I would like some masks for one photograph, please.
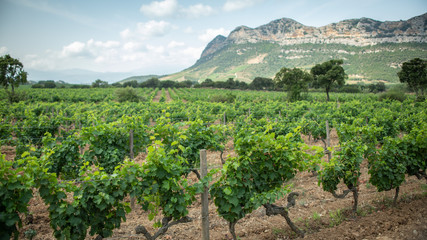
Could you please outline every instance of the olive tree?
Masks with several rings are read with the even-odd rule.
[[[23,64],[17,59],[12,58],[9,54],[8,54],[1,57],[0,58],[0,84],[7,90],[9,86],[11,86],[12,94],[14,94],[14,90],[16,86],[17,87],[21,84],[23,84],[27,82],[27,74],[24,70],[23,68]]]
[[[311,70],[311,74],[313,75],[314,81],[314,86],[324,87],[327,95],[327,101],[329,101],[329,93],[332,88],[335,84],[341,86],[345,84],[345,79],[348,77],[341,65],[343,64],[343,60],[337,60],[333,59],[320,64],[316,64]]]
[[[301,100],[301,92],[307,90],[309,81],[312,81],[312,77],[309,73],[297,68],[290,69],[283,67],[275,76],[274,81],[276,85],[279,89],[284,89],[288,94],[288,99],[292,101]]]
[[[418,95],[424,95],[424,91],[427,87],[427,61],[419,58],[415,58],[411,60],[402,64],[402,70],[397,73],[401,83],[407,83],[410,88]]]

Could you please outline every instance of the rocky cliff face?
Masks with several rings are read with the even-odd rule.
[[[424,14],[405,21],[387,21],[383,22],[367,18],[345,20],[317,28],[304,25],[289,18],[282,18],[256,28],[250,28],[245,26],[241,26],[232,31],[226,39],[224,36],[218,36],[208,44],[200,58],[209,58],[210,55],[231,44],[255,43],[263,41],[272,42],[282,45],[291,45],[307,43],[314,43],[318,44],[329,43],[334,43],[358,46],[365,46],[388,42],[394,43],[413,42],[427,43],[427,13]]]

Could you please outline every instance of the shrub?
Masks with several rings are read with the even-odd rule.
[[[389,91],[384,93],[383,93],[379,96],[378,100],[381,101],[389,99],[390,100],[396,100],[402,102],[406,99],[406,97],[404,93],[399,91]]]
[[[136,90],[131,87],[126,87],[128,88],[117,89],[115,93],[119,102],[127,102],[125,101],[132,102],[136,102],[145,101],[146,99],[142,97],[137,94]]]
[[[349,93],[360,93],[361,91],[359,87],[360,86],[354,85],[346,85],[344,86],[339,89],[338,88],[338,92]]]
[[[7,91],[8,98],[10,103],[14,103],[22,101],[25,101],[27,98],[27,96],[25,92],[11,92]]]
[[[231,93],[227,93],[224,95],[215,95],[211,96],[210,101],[213,102],[230,103],[234,103],[236,96]]]

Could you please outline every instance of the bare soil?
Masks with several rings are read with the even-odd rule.
[[[375,239],[379,240],[402,239],[427,239],[427,196],[425,181],[412,177],[407,177],[405,182],[400,189],[400,194],[397,206],[392,206],[394,191],[378,193],[375,187],[368,183],[367,163],[363,163],[359,189],[359,203],[357,215],[353,215],[351,211],[353,198],[350,193],[345,199],[335,199],[330,193],[323,191],[317,182],[317,178],[308,172],[300,173],[292,180],[294,191],[300,194],[294,207],[289,210],[290,217],[298,227],[306,232],[305,239]],[[264,239],[270,240],[289,239],[300,239],[289,227],[282,216],[266,216],[264,208],[259,208],[236,223],[236,233],[241,240]],[[24,232],[30,229],[37,230],[37,235],[32,239],[54,239],[49,223],[47,207],[36,192],[35,197],[30,202],[29,211],[34,216],[31,222],[24,221],[24,225],[20,232],[20,239],[25,239]],[[157,239],[201,239],[201,205],[199,197],[189,209],[189,217],[193,218],[191,222],[172,226],[166,234]],[[127,221],[122,223],[121,227],[115,230],[113,236],[107,239],[145,239],[145,236],[135,234],[135,227],[142,224],[152,233],[154,233],[153,222],[148,220],[148,215],[137,206],[133,211],[127,215]],[[210,228],[210,238],[215,240],[226,239],[231,239],[228,229],[228,223],[216,213],[216,207],[210,198],[209,212]],[[220,153],[208,151],[208,164],[210,169],[221,167]],[[227,156],[235,156],[231,140],[227,145],[223,155],[226,160]],[[9,155],[14,155],[14,148],[2,147],[2,152],[10,159]],[[139,163],[145,162],[145,154],[140,154],[134,160]],[[337,135],[333,132],[331,141],[333,146],[337,144]],[[276,205],[286,206],[286,199],[277,200]],[[311,142],[311,145],[324,146],[321,142]],[[196,181],[196,176],[190,173],[189,178]],[[95,239],[95,236],[87,236],[87,239]],[[340,185],[340,189],[344,189],[344,185]]]
[[[169,90],[167,90],[165,91],[166,95],[166,102],[171,102],[172,100],[171,96],[170,95]]]
[[[153,102],[159,102],[162,94],[162,91],[160,90],[155,94],[157,95],[153,98]]]

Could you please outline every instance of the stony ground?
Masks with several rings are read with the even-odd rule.
[[[397,206],[392,206],[394,191],[378,193],[375,188],[368,182],[367,166],[366,162],[363,167],[360,183],[359,209],[357,215],[351,213],[352,199],[350,193],[345,199],[336,199],[329,193],[323,191],[317,182],[317,177],[307,172],[298,174],[293,180],[294,190],[300,194],[294,207],[290,209],[289,214],[295,224],[306,232],[304,239],[375,239],[383,240],[398,239],[427,239],[427,186],[425,180],[419,180],[414,177],[408,177],[401,187],[399,200]],[[264,208],[259,208],[236,223],[236,233],[241,240],[264,239],[300,239],[291,230],[282,216],[266,216]],[[29,209],[33,217],[32,223],[25,223],[21,231],[20,239],[26,239],[23,233],[30,229],[36,230],[37,234],[33,239],[54,239],[50,228],[47,207],[38,196],[31,200]],[[189,215],[193,222],[173,226],[159,239],[201,239],[201,205],[199,199],[189,208]],[[141,235],[136,235],[135,226],[143,225],[153,233],[152,223],[148,219],[147,214],[137,207],[127,215],[127,219],[120,228],[115,230],[112,239],[146,239]],[[210,200],[210,238],[215,240],[226,239],[231,239],[227,222],[218,216],[215,205]],[[211,169],[222,166],[218,152],[208,152],[208,163]],[[14,148],[3,146],[1,150],[11,160],[14,154]],[[224,156],[234,155],[231,141],[227,146]],[[287,200],[283,199],[276,202],[277,205],[285,206]],[[332,134],[332,146],[337,143],[336,135]],[[144,161],[144,154],[137,156],[136,161]],[[306,137],[304,140],[313,145],[321,145],[321,143],[311,143]],[[95,239],[88,235],[87,239]],[[189,178],[196,179],[191,174]]]

